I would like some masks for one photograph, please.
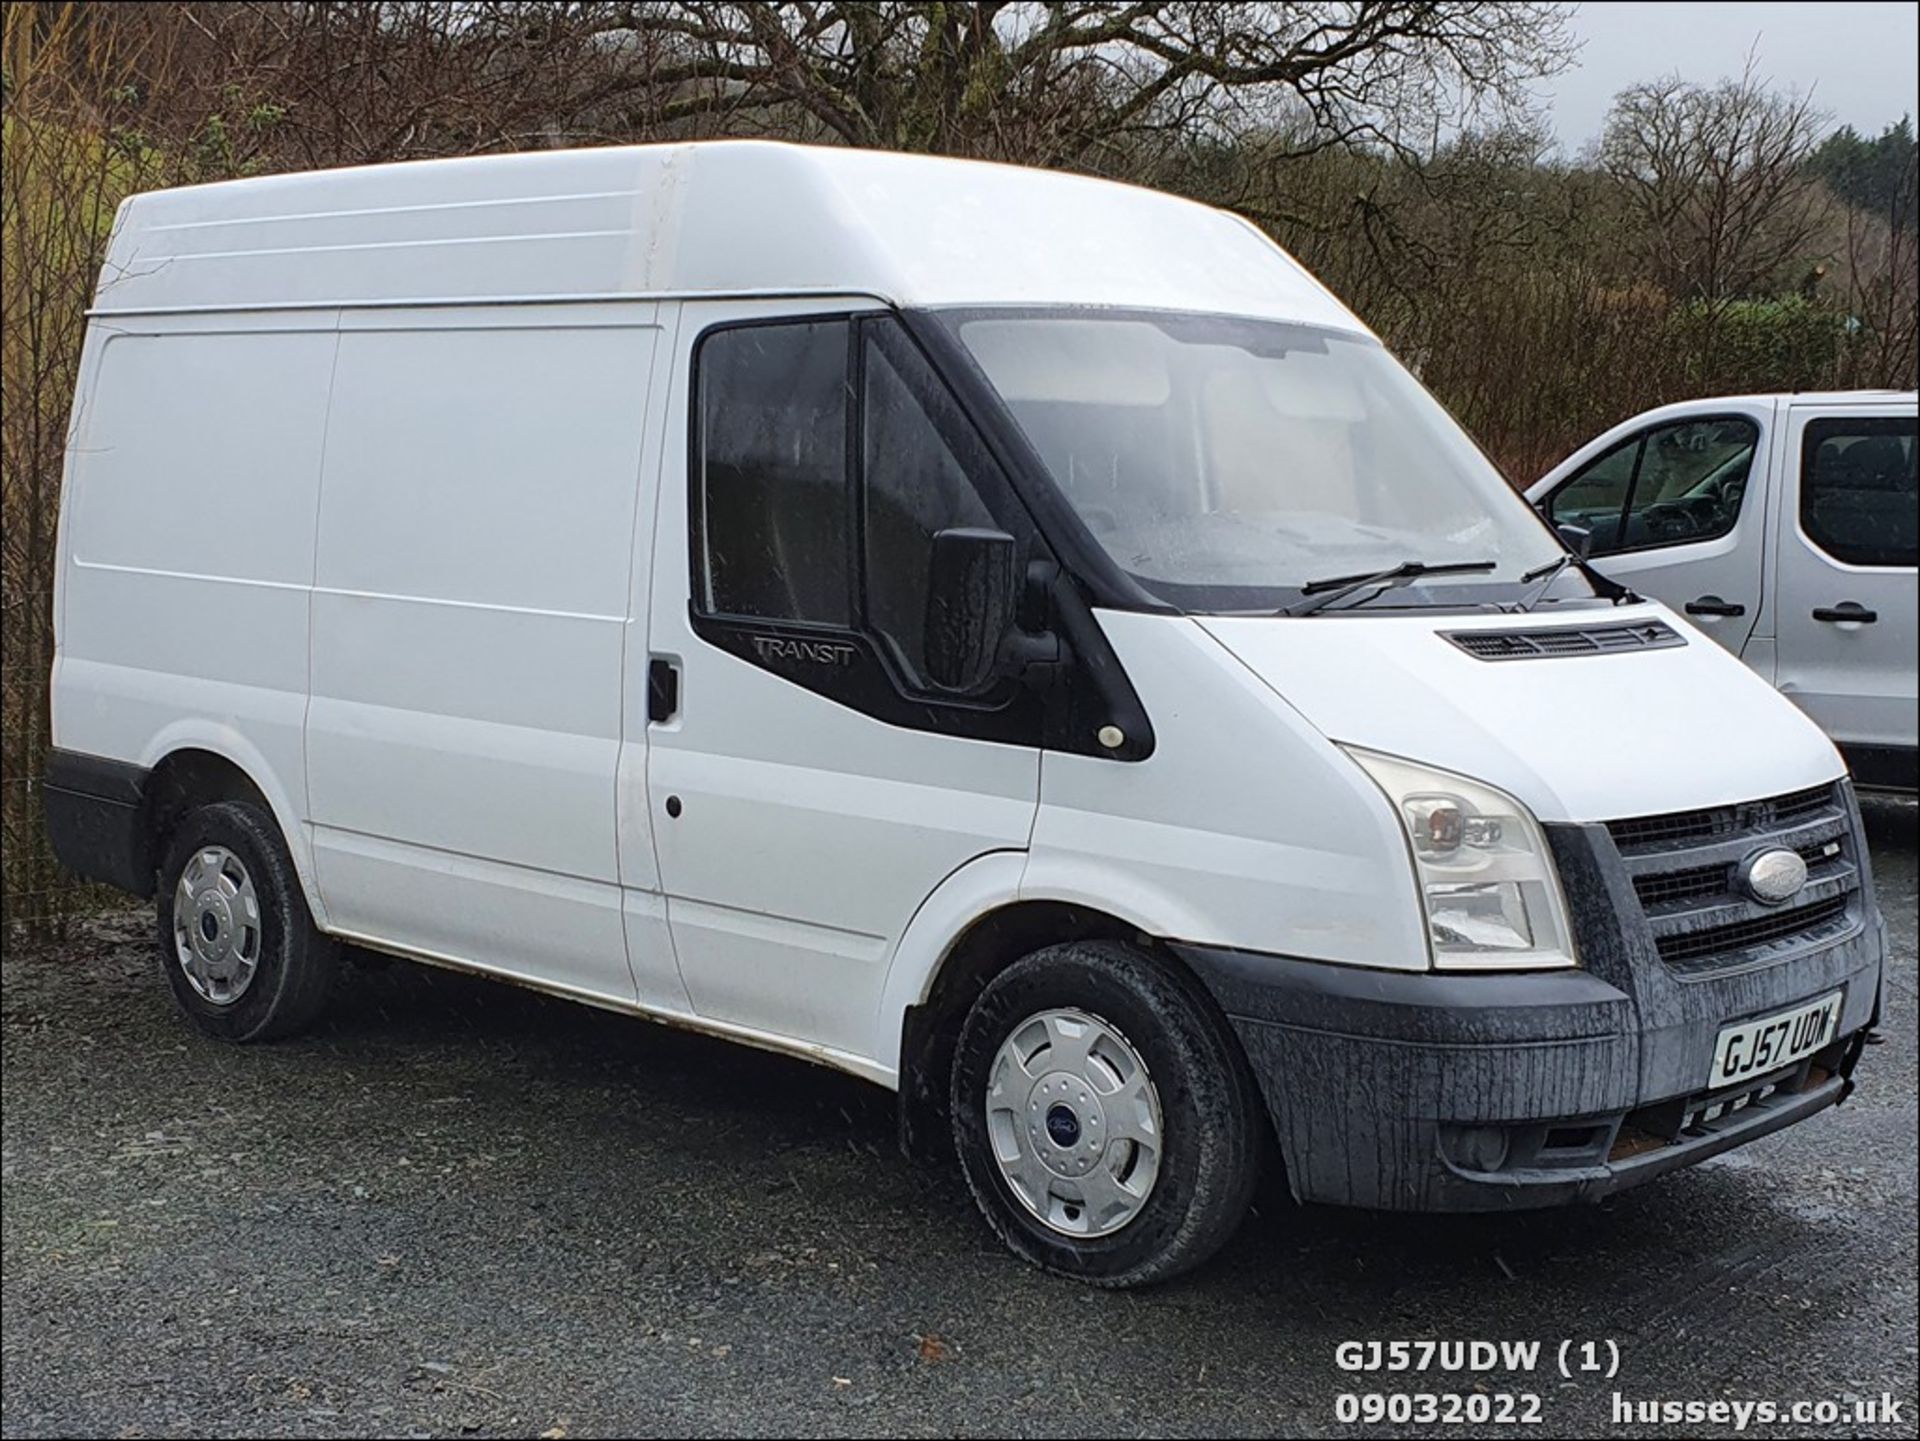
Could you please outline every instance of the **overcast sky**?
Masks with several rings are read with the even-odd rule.
[[[1541,87],[1562,146],[1575,151],[1598,134],[1613,95],[1631,83],[1678,71],[1683,78],[1709,84],[1742,71],[1749,49],[1756,52],[1759,73],[1781,88],[1812,90],[1818,105],[1864,133],[1876,133],[1903,114],[1915,112],[1920,73],[1920,6],[1910,3],[1856,3],[1852,0],[1806,0],[1802,3],[1628,3],[1624,0],[1591,0],[1580,5],[1571,27],[1583,45],[1573,69]]]

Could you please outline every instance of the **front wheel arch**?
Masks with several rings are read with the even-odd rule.
[[[1165,1281],[1201,1265],[1227,1242],[1248,1212],[1273,1140],[1263,1101],[1239,1041],[1205,987],[1191,972],[1129,942],[1094,939],[1045,947],[1004,969],[984,988],[964,1021],[952,1071],[950,1121],[963,1172],[985,1220],[1017,1255],[1045,1269],[1101,1287],[1127,1288]],[[1090,1032],[1109,1032],[1140,1072],[1129,1081],[1127,1066],[1087,1065]],[[1123,1124],[1115,1105],[1137,1105],[1141,1091],[1159,1098],[1151,1125]],[[1128,1201],[1126,1190],[1142,1145],[1153,1160],[1146,1186]],[[1087,1228],[1097,1214],[1126,1215],[1116,1226]],[[1055,1110],[1070,1124],[1064,1137],[1052,1129]],[[1034,1051],[1024,1062],[1009,1047]]]
[[[1217,1008],[1198,975],[1160,939],[1117,915],[1084,905],[1050,900],[1010,902],[975,918],[948,948],[922,1002],[906,1007],[901,1020],[897,1103],[898,1141],[905,1156],[925,1164],[946,1164],[953,1159],[949,1106],[952,1065],[961,1025],[979,994],[998,974],[1028,955],[1051,946],[1078,941],[1112,941],[1127,944],[1150,956],[1156,964],[1176,972],[1202,995],[1202,1003]],[[1238,1061],[1246,1063],[1234,1037]]]

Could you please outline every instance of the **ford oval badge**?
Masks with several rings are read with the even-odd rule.
[[[1775,848],[1757,853],[1746,860],[1740,868],[1740,881],[1745,890],[1756,900],[1771,905],[1784,903],[1799,893],[1808,881],[1808,868],[1802,857],[1791,850]]]

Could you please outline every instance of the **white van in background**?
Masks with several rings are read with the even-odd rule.
[[[1581,565],[1359,321],[1249,223],[1169,196],[1073,176],[866,152],[733,143],[546,153],[285,176],[135,197],[119,216],[84,351],[63,502],[47,821],[67,865],[157,900],[160,964],[181,1009],[207,1032],[241,1042],[289,1034],[318,1018],[346,943],[494,976],[833,1065],[899,1091],[902,1140],[916,1154],[954,1148],[989,1223],[1025,1258],[1105,1286],[1140,1285],[1199,1263],[1231,1235],[1269,1156],[1301,1199],[1403,1209],[1503,1209],[1598,1197],[1793,1123],[1843,1098],[1878,1006],[1884,942],[1854,797],[1828,739],[1728,653]]]
[[[1607,574],[1675,607],[1804,708],[1838,744],[1860,785],[1920,789],[1920,483],[1916,477],[1916,395],[1912,392],[1846,392],[1707,398],[1659,408],[1621,423],[1576,452],[1526,492],[1553,522],[1589,532],[1589,553]]]

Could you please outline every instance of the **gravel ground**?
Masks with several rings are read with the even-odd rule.
[[[1911,1436],[1916,1384],[1916,810],[1877,803],[1868,812],[1880,888],[1895,940],[1884,1042],[1868,1051],[1854,1100],[1810,1123],[1598,1207],[1510,1218],[1385,1217],[1267,1204],[1220,1260],[1189,1280],[1144,1294],[1102,1294],[1034,1273],[1002,1252],[973,1213],[957,1176],[914,1168],[893,1149],[889,1098],[836,1074],[484,982],[399,965],[359,977],[319,1035],[265,1049],[222,1048],[188,1029],[153,976],[147,913],[106,918],[60,949],[4,955],[4,1434],[174,1435],[1357,1434],[1335,1418],[1341,1391],[1533,1391],[1542,1394],[1540,1436],[1605,1432],[1614,1390],[1636,1400],[1901,1398]],[[1338,1342],[1401,1337],[1541,1340],[1541,1370],[1462,1377],[1349,1377],[1334,1365]],[[1562,1382],[1550,1362],[1562,1339],[1618,1342],[1619,1378]]]

